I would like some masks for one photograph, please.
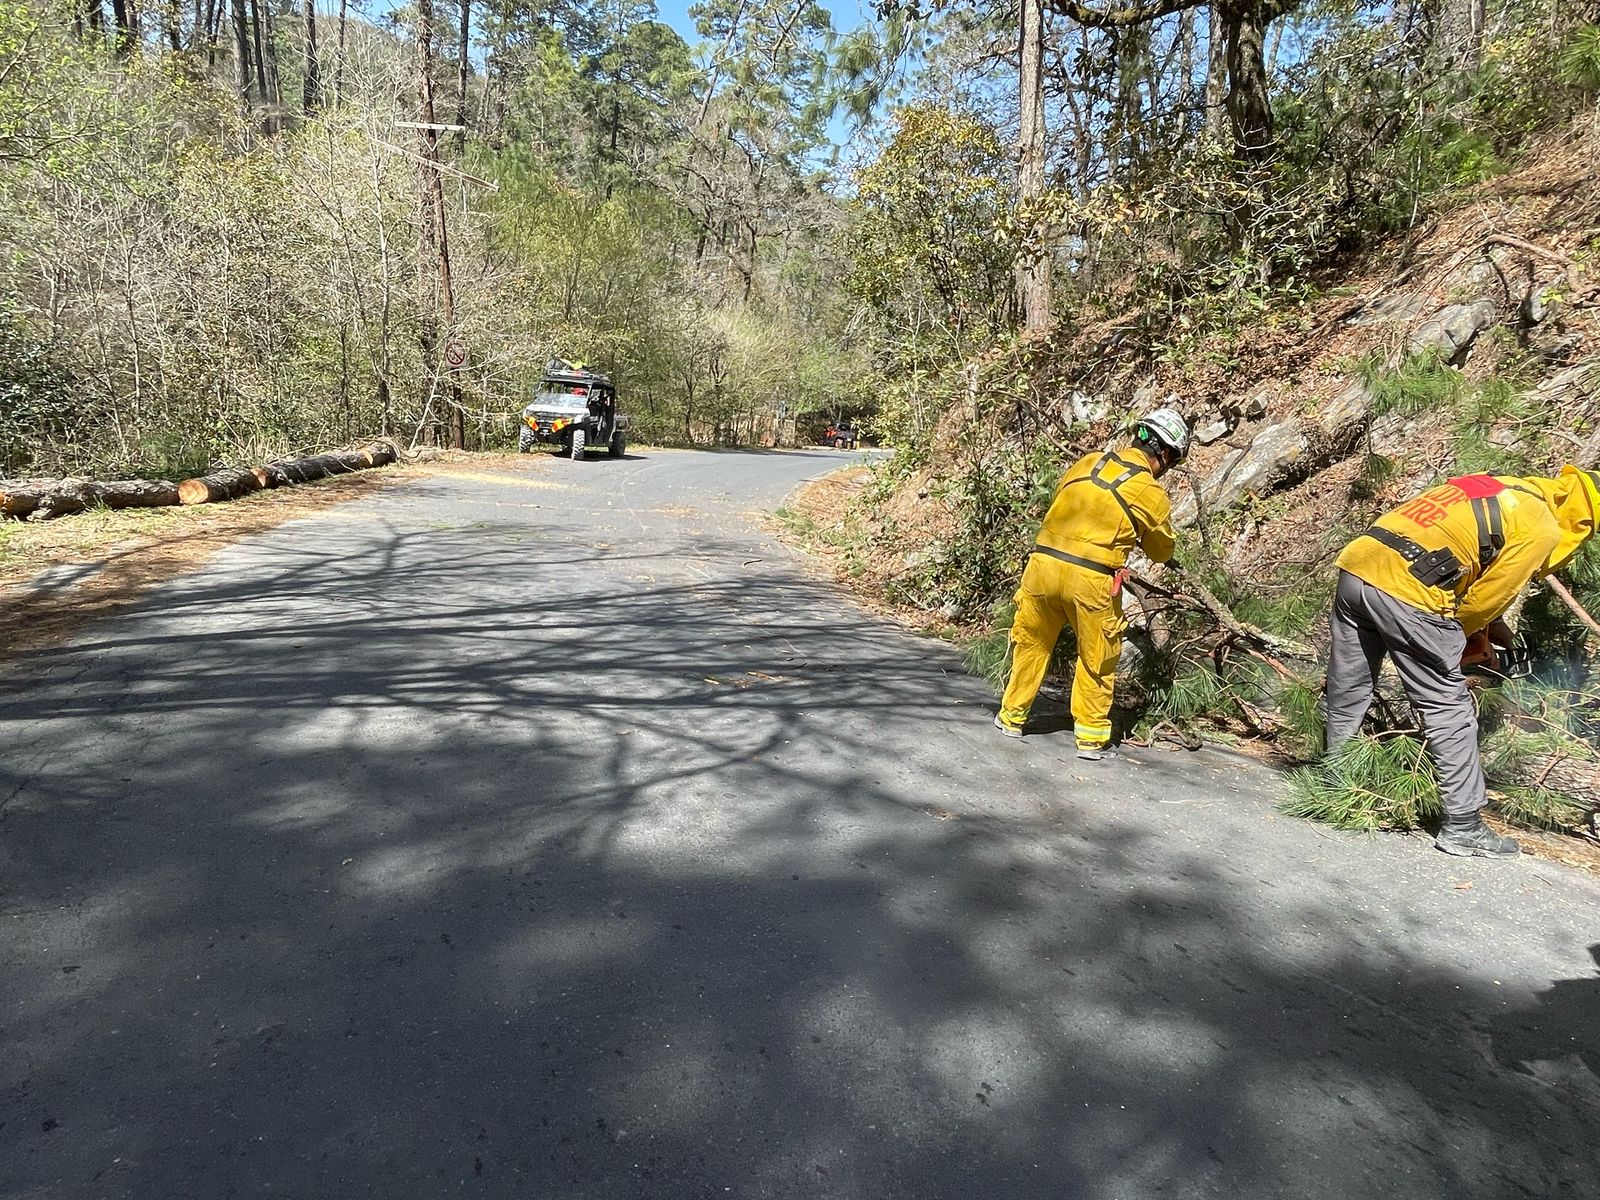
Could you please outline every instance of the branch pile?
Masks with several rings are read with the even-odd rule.
[[[1238,713],[1238,725],[1249,737],[1271,744],[1291,758],[1304,760],[1316,738],[1306,738],[1307,712],[1288,712],[1297,698],[1320,698],[1325,667],[1312,647],[1243,622],[1193,574],[1169,569],[1160,585],[1137,575],[1129,579],[1129,615],[1134,627],[1143,629],[1153,645],[1193,668],[1202,666],[1215,675],[1215,696]],[[1492,787],[1515,795],[1533,793],[1556,797],[1573,811],[1575,820],[1558,822],[1563,828],[1597,837],[1596,813],[1600,813],[1600,759],[1593,744],[1569,721],[1551,720],[1539,695],[1507,687],[1482,719],[1487,736],[1485,766]],[[1387,669],[1374,704],[1373,721],[1382,736],[1406,735],[1421,739],[1421,728],[1396,680]],[[1230,662],[1239,651],[1267,666],[1272,673],[1266,686],[1244,687]],[[1561,692],[1565,709],[1595,708],[1593,695]],[[1547,581],[1588,622],[1593,621],[1556,581]],[[1513,801],[1502,808],[1520,819],[1528,806]],[[1199,740],[1179,729],[1179,740],[1192,747]],[[1224,713],[1212,711],[1211,720],[1226,720]],[[1587,714],[1600,722],[1600,710]]]
[[[203,504],[235,499],[261,489],[302,483],[390,464],[399,458],[394,443],[378,441],[362,449],[277,461],[250,468],[224,467],[206,475],[177,482],[143,479],[103,481],[75,478],[0,481],[0,516],[16,519],[44,520],[101,507],[113,509]]]

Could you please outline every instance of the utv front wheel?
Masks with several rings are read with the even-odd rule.
[[[578,429],[573,431],[570,444],[570,457],[576,461],[581,461],[585,458],[586,440],[586,431]]]
[[[613,435],[609,447],[609,453],[612,458],[621,459],[626,456],[626,445],[624,433],[619,432]]]
[[[848,445],[847,439],[843,437],[836,437],[833,444],[835,449],[842,450],[846,449]]]
[[[519,453],[528,453],[533,450],[535,443],[535,439],[533,431],[524,426],[519,433],[518,449]]]

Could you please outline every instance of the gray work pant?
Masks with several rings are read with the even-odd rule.
[[[1427,613],[1393,598],[1348,572],[1340,571],[1331,620],[1331,644],[1326,693],[1326,746],[1331,753],[1357,732],[1373,698],[1379,669],[1386,652],[1394,662],[1411,705],[1420,720],[1437,770],[1444,807],[1451,816],[1475,813],[1486,802],[1486,785],[1479,752],[1477,714],[1460,665],[1467,637],[1456,620]]]

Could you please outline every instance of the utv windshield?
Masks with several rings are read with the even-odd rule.
[[[542,389],[535,395],[532,406],[541,409],[574,410],[586,409],[590,398],[589,389]]]

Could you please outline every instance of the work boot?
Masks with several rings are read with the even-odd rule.
[[[1118,759],[1119,755],[1116,749],[1108,745],[1095,746],[1091,745],[1078,745],[1076,753],[1076,757],[1081,760],[1097,762],[1102,761],[1114,761]]]
[[[1436,848],[1448,854],[1466,857],[1512,857],[1520,854],[1520,846],[1515,840],[1498,835],[1484,823],[1479,810],[1468,814],[1447,816],[1435,842]]]
[[[1002,716],[997,714],[993,722],[994,726],[1008,738],[1022,738],[1024,735],[1022,726],[1007,723]]]

